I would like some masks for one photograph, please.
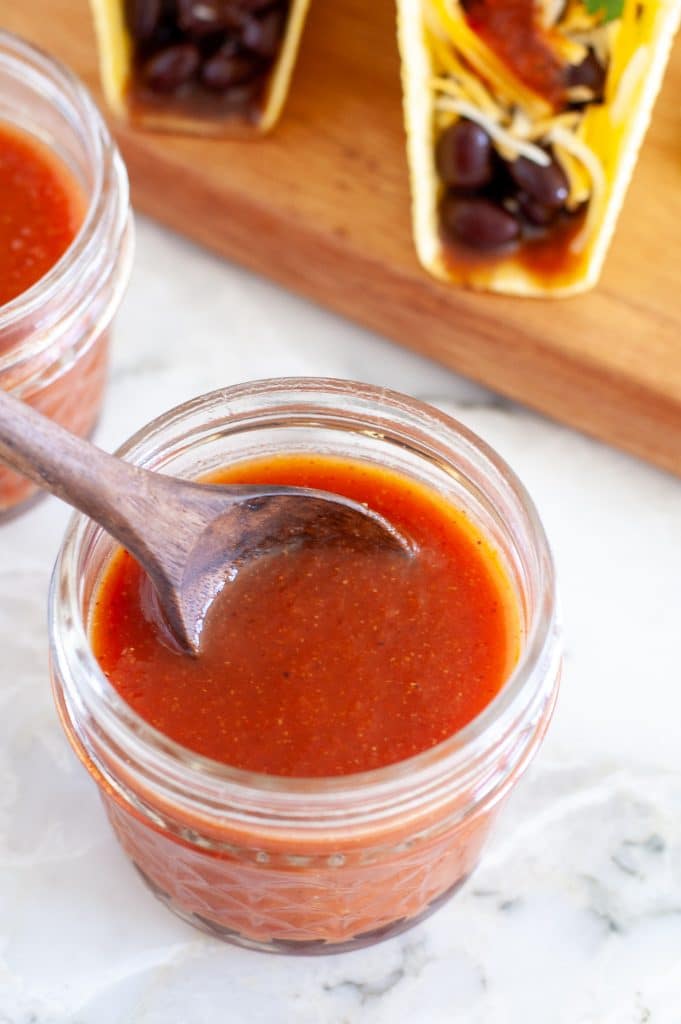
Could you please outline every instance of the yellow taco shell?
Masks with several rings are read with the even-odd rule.
[[[597,283],[665,69],[673,38],[681,17],[681,0],[626,0],[619,24],[613,27],[613,41],[603,103],[588,105],[575,139],[557,127],[550,138],[555,146],[565,144],[571,151],[562,154],[573,170],[572,186],[579,191],[580,178],[592,182],[586,219],[570,244],[569,257],[561,266],[543,269],[524,260],[520,250],[506,255],[457,257],[440,235],[438,208],[441,190],[435,163],[435,91],[431,85],[439,70],[427,19],[434,12],[447,32],[455,34],[457,48],[466,59],[466,72],[480,75],[476,85],[480,113],[484,114],[485,95],[499,90],[507,100],[542,117],[542,98],[530,93],[486,50],[449,0],[398,0],[398,36],[401,54],[404,106],[412,199],[413,234],[420,263],[436,278],[477,289],[524,296],[566,296],[587,290]]]

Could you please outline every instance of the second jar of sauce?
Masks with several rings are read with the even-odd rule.
[[[11,34],[0,31],[0,386],[83,437],[91,433],[98,419],[107,376],[109,330],[129,278],[133,250],[127,174],[114,143],[88,92],[65,67]],[[0,466],[0,521],[19,513],[37,494],[33,484]]]

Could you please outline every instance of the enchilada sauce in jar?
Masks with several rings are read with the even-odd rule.
[[[91,646],[105,674],[124,700],[158,731],[193,752],[234,768],[278,779],[338,780],[400,763],[435,747],[472,721],[497,695],[518,659],[521,642],[518,600],[497,551],[468,517],[429,488],[391,470],[335,457],[281,455],[238,465],[210,478],[210,482],[290,484],[330,490],[370,504],[416,543],[416,553],[356,550],[350,540],[302,547],[257,558],[227,584],[208,615],[198,659],[177,653],[149,615],[143,574],[131,557],[119,549],[104,571],[90,623]],[[414,844],[414,821],[399,816],[374,835],[319,834],[316,839],[249,829],[227,821],[212,837],[216,847],[210,856],[182,841],[181,832],[200,826],[184,817],[170,842],[111,800],[106,807],[123,845],[154,891],[180,914],[224,936],[275,949],[278,943],[342,944],[390,930],[396,919],[406,923],[425,913],[464,879],[476,860],[487,826],[452,826],[450,819],[427,815],[418,822],[419,842]]]
[[[86,199],[74,175],[52,151],[35,137],[13,126],[0,122],[0,311],[41,281],[57,263],[76,237],[85,215]],[[54,367],[59,365],[59,356],[52,350],[36,356],[22,356],[21,347],[31,344],[31,337],[10,327],[6,332],[0,331],[0,388],[12,391],[47,415],[61,420],[76,433],[88,433],[94,424],[103,386],[104,358],[102,352],[86,356],[80,366],[78,375],[54,373]],[[34,485],[0,464],[0,517],[25,501],[35,490]],[[93,383],[93,389],[82,386],[85,381]],[[64,413],[67,403],[70,411],[65,418]],[[93,390],[93,401],[87,402]],[[59,379],[50,382],[52,375]]]
[[[90,435],[97,421],[106,382],[109,329],[130,272],[132,248],[127,176],[111,137],[88,93],[66,67],[16,36],[0,32],[0,106],[8,115],[0,121],[0,390],[7,391],[80,436]],[[34,484],[0,465],[0,522],[18,514],[40,493]]]
[[[74,176],[55,154],[36,138],[0,121],[0,307],[20,295],[42,278],[59,260],[73,240],[84,218],[85,198]]]

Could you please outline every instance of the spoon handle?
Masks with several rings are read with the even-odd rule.
[[[159,517],[159,495],[163,493],[164,480],[104,452],[91,443],[77,437],[0,388],[0,460],[41,487],[98,522],[117,540],[144,563],[149,559],[148,545],[140,539],[140,524],[146,524],[148,537]]]
[[[115,513],[114,497],[118,491],[117,482],[112,483],[112,474],[116,473],[116,460],[90,443],[79,438],[7,392],[0,390],[0,459],[13,469],[56,496],[89,515],[108,506]],[[129,467],[124,467],[124,477],[128,476]]]

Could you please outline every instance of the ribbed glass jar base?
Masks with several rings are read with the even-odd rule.
[[[316,938],[307,940],[286,938],[256,939],[244,933],[217,922],[196,912],[190,912],[176,904],[170,895],[158,887],[135,862],[132,863],[147,887],[171,912],[187,923],[210,935],[230,944],[260,952],[299,956],[318,956],[350,952],[383,942],[407,931],[424,921],[450,900],[466,882],[468,876],[459,879],[448,889],[436,897],[415,916],[398,918],[381,927],[376,927],[344,941],[336,941]]]

